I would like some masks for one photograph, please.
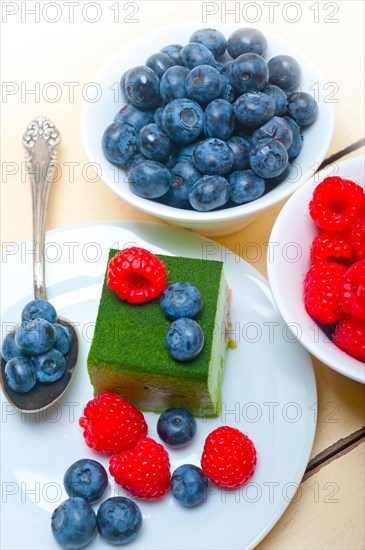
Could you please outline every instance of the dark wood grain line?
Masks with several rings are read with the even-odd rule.
[[[365,138],[362,138],[352,144],[341,150],[335,153],[323,161],[320,166],[319,169],[320,170],[334,163],[338,160],[342,158],[344,156],[360,148],[365,145]]]
[[[324,466],[355,448],[365,440],[365,426],[345,437],[339,440],[329,447],[317,454],[314,458],[309,461],[304,475],[302,481],[304,481],[319,471]]]

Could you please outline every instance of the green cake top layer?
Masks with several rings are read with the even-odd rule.
[[[133,305],[121,300],[107,285],[105,276],[93,339],[88,358],[88,365],[118,369],[121,365],[125,371],[160,374],[166,376],[181,377],[184,369],[183,377],[202,381],[207,379],[215,330],[224,333],[223,327],[215,325],[219,291],[223,272],[223,262],[172,256],[156,255],[166,267],[168,275],[167,284],[180,281],[190,282],[198,288],[203,298],[203,307],[196,319],[203,331],[205,340],[203,350],[194,360],[184,363],[174,360],[167,351],[165,344],[165,336],[169,323],[161,309],[159,299],[143,304]],[[119,251],[111,248],[108,260]]]

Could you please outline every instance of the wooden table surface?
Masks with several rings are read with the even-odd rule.
[[[317,63],[334,93],[336,117],[335,134],[323,165],[331,165],[351,156],[364,154],[364,28],[364,3],[360,0],[274,2],[270,9],[267,2],[218,2],[202,3],[198,1],[90,2],[81,0],[74,10],[74,22],[69,22],[70,7],[65,2],[58,2],[58,10],[53,6],[42,12],[46,2],[40,2],[39,22],[35,21],[36,15],[26,12],[34,2],[2,2],[1,72],[3,84],[1,142],[2,164],[1,211],[1,235],[3,243],[21,241],[31,236],[30,189],[24,173],[23,152],[20,140],[27,123],[40,113],[54,120],[62,133],[63,138],[59,161],[64,170],[63,175],[53,186],[47,215],[47,229],[100,220],[130,220],[159,221],[132,208],[120,200],[100,181],[91,183],[91,173],[84,174],[88,161],[83,149],[80,133],[80,113],[83,101],[82,91],[112,54],[125,44],[145,33],[169,24],[193,20],[201,22],[203,9],[216,13],[207,19],[212,25],[223,17],[224,6],[241,10],[236,16],[227,14],[227,21],[233,22],[235,17],[243,26],[257,18],[256,26],[280,34],[302,49]],[[365,545],[364,522],[364,389],[362,385],[346,378],[314,359],[314,365],[318,390],[318,417],[316,437],[307,471],[296,496],[280,520],[258,547],[264,549],[362,549]],[[258,242],[265,254],[252,265],[266,276],[266,244],[282,203],[267,211],[246,228],[232,235],[216,239],[232,250],[245,250],[245,243]],[[71,182],[66,162],[75,164],[75,177]],[[70,83],[76,83],[74,97],[70,96]],[[51,88],[49,83],[56,83],[58,88]],[[128,17],[137,21],[128,23]]]

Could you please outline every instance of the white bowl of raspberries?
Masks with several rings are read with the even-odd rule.
[[[260,213],[288,196],[310,177],[323,159],[332,138],[334,123],[334,107],[324,93],[326,83],[318,68],[295,46],[277,35],[257,29],[216,22],[213,29],[198,23],[183,24],[162,29],[141,37],[121,50],[108,62],[95,79],[100,93],[96,101],[85,101],[82,118],[82,132],[85,149],[101,178],[112,191],[134,207],[171,223],[211,235],[224,235],[240,229]]]
[[[365,383],[365,198],[364,187],[365,161],[363,155],[346,160],[319,173],[293,194],[278,216],[270,237],[270,252],[268,256],[268,275],[275,302],[286,323],[290,337],[301,342],[310,352],[328,366],[350,378]]]

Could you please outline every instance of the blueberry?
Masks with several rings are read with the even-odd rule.
[[[56,331],[53,325],[44,319],[37,318],[31,321],[22,323],[16,331],[15,338],[15,342],[17,346],[21,351],[23,353],[30,356],[42,354],[51,349],[56,340]]]
[[[260,55],[260,56],[264,54],[267,48],[267,40],[261,31],[251,28],[241,28],[232,33],[227,42],[227,46],[228,52],[232,58],[236,59],[238,57],[243,54],[250,53],[254,53]]]
[[[267,64],[262,57],[254,53],[248,53],[240,56],[233,62],[230,73],[230,78],[231,82],[239,94],[243,94],[249,92],[262,91],[268,82],[269,73]]]
[[[158,107],[155,111],[153,117],[153,121],[150,121],[155,123],[159,126],[162,127],[162,116],[164,109],[164,107]]]
[[[138,66],[129,70],[126,76],[125,83],[125,88],[128,101],[137,107],[144,109],[151,109],[156,106],[160,98],[159,91],[159,79],[153,70],[145,66]]]
[[[162,441],[171,447],[178,448],[187,444],[192,440],[196,433],[197,427],[196,421],[193,415],[187,409],[175,407],[168,409],[160,415],[157,424],[157,432]]]
[[[288,164],[287,168],[278,176],[271,178],[269,178],[265,179],[265,193],[266,193],[272,190],[290,176],[291,168],[290,164]]]
[[[189,202],[190,201],[184,200],[186,199],[181,199],[178,197],[173,193],[171,187],[168,192],[162,197],[157,201],[168,206],[181,209],[185,209],[192,210],[192,208]]]
[[[141,162],[148,159],[141,153],[136,153],[129,161],[127,165],[127,172],[129,175],[129,171],[135,166]]]
[[[194,209],[200,211],[210,211],[225,205],[229,198],[230,193],[228,181],[224,178],[216,175],[212,176],[206,175],[196,182],[189,193],[189,202]]]
[[[192,69],[200,65],[210,65],[214,67],[216,64],[215,59],[211,51],[203,45],[199,43],[195,43],[191,42],[182,48],[180,52],[180,57],[184,65],[189,68]]]
[[[120,87],[123,101],[127,101],[128,99],[126,92],[125,85],[126,78],[128,71],[127,71],[125,72],[124,72],[120,80]]]
[[[236,118],[242,124],[250,128],[258,128],[267,121],[274,115],[275,107],[273,100],[265,94],[260,92],[252,92],[250,93],[245,93],[238,98],[234,104],[234,110]]]
[[[91,506],[84,499],[77,497],[68,499],[60,504],[55,510],[52,515],[51,526],[53,535],[58,544],[65,549],[78,549],[88,544],[94,536],[96,525],[96,516]]]
[[[301,68],[298,62],[292,57],[288,55],[278,55],[268,60],[269,76],[269,82],[289,92],[295,90],[299,85],[301,77]]]
[[[113,123],[109,126],[108,126],[103,135],[102,142],[103,153],[107,159],[114,164],[125,166],[132,157],[138,150],[137,141],[138,137],[136,128],[129,124],[120,122],[118,123]]]
[[[204,343],[204,336],[200,325],[194,320],[187,318],[179,318],[171,323],[166,334],[166,346],[171,356],[178,361],[189,361],[195,358],[202,350]]]
[[[215,68],[208,65],[201,65],[191,70],[186,79],[185,83],[187,96],[202,105],[205,105],[213,100],[221,97],[222,91],[222,79],[220,73]]]
[[[161,79],[160,84],[160,93],[162,98],[165,103],[167,103],[175,99],[182,98],[186,97],[185,81],[190,71],[187,67],[179,66],[175,66],[168,69],[165,73]]]
[[[36,385],[36,375],[35,370],[29,358],[18,356],[11,359],[6,363],[4,371],[6,381],[9,387],[14,391],[18,393],[27,393]]]
[[[207,499],[208,489],[208,479],[202,469],[192,464],[184,464],[176,469],[172,474],[171,483],[171,490],[172,494],[181,505],[191,507],[204,503]]]
[[[283,143],[283,144],[287,150],[290,147],[293,139],[293,134],[290,126],[284,119],[280,117],[275,116],[261,126],[261,127],[254,131],[252,138],[252,141],[254,145],[261,139],[271,138],[276,139]]]
[[[221,139],[222,140],[227,140],[233,133],[235,126],[234,108],[231,103],[223,99],[216,99],[207,105],[204,116],[204,131],[207,136]]]
[[[170,68],[176,64],[171,57],[165,53],[160,52],[152,55],[148,58],[146,62],[146,66],[152,69],[155,73],[159,80],[161,79],[165,72]]]
[[[232,172],[229,176],[228,179],[230,186],[231,195],[230,196],[232,201],[236,204],[243,204],[257,199],[265,193],[265,180],[249,169],[248,170]]]
[[[67,354],[70,348],[71,338],[69,330],[64,326],[58,323],[54,323],[54,327],[56,331],[56,340],[54,344],[54,348],[64,355]]]
[[[273,139],[263,139],[258,142],[251,150],[249,158],[250,167],[255,173],[263,178],[272,178],[280,175],[286,168],[288,164],[288,154],[286,149],[280,141]]]
[[[204,28],[196,31],[191,35],[189,42],[193,42],[202,44],[212,52],[213,56],[217,58],[221,56],[225,53],[227,45],[226,40],[223,34],[219,31],[215,29],[208,28]]]
[[[140,509],[137,504],[128,498],[122,497],[112,497],[103,502],[100,506],[97,513],[97,528],[101,536],[109,543],[113,545],[125,544],[134,540],[141,528],[143,519]]]
[[[138,131],[144,126],[154,121],[154,115],[153,111],[143,111],[128,102],[117,114],[114,119],[113,123],[126,123],[131,125]]]
[[[245,139],[241,137],[237,136],[233,136],[226,141],[233,153],[234,157],[234,161],[232,167],[232,171],[242,170],[246,170],[249,166],[249,154],[251,147],[250,143]]]
[[[138,139],[138,145],[141,153],[148,159],[162,162],[166,161],[172,151],[173,143],[166,133],[154,122],[143,127],[140,131]]]
[[[37,318],[41,318],[44,319],[50,323],[55,323],[57,319],[57,313],[53,305],[49,301],[41,299],[35,299],[30,302],[24,307],[22,311],[21,318],[22,322],[31,321]]]
[[[152,199],[158,198],[164,195],[169,190],[171,183],[171,174],[168,168],[162,164],[155,161],[147,160],[139,163],[128,172],[128,180],[132,192],[141,197]]]
[[[171,182],[171,191],[174,196],[182,201],[186,201],[186,206],[188,206],[188,197],[190,189],[191,189],[196,181],[201,178],[201,174],[195,167],[191,159],[182,158],[172,167],[171,172],[172,179]]]
[[[3,342],[1,352],[2,357],[4,361],[8,361],[14,357],[20,356],[22,353],[15,343],[15,329],[6,335],[6,336]]]
[[[195,286],[188,282],[178,282],[172,284],[165,289],[161,295],[160,302],[161,307],[166,317],[170,320],[175,320],[182,317],[192,318],[196,317],[202,308],[202,297],[199,291]]]
[[[67,493],[70,497],[80,497],[90,503],[98,501],[105,493],[108,483],[108,477],[105,468],[97,461],[90,459],[80,459],[69,467],[65,472],[63,480],[64,486]]]
[[[196,147],[200,142],[200,140],[198,140],[194,142],[186,145],[180,148],[179,151],[178,158],[181,159],[192,159],[193,155],[193,153]]]
[[[193,161],[197,169],[203,174],[212,175],[216,174],[220,175],[228,173],[232,168],[234,160],[234,156],[232,150],[227,143],[222,140],[214,138],[211,138],[204,140],[197,145],[193,153]]]
[[[318,115],[318,108],[317,104],[314,99],[310,94],[302,92],[297,92],[290,95],[289,98],[288,112],[300,126],[307,126],[313,123],[316,119]]]
[[[171,101],[165,108],[162,117],[162,124],[164,129],[171,139],[178,143],[190,143],[196,140],[202,132],[204,123],[204,114],[200,106],[195,102],[191,100],[182,98]]]
[[[284,119],[291,128],[293,136],[293,140],[291,145],[288,150],[289,159],[293,159],[297,157],[301,151],[303,144],[303,138],[300,127],[290,116],[284,117]]]
[[[183,47],[182,45],[176,44],[172,44],[164,47],[160,50],[161,52],[166,54],[170,56],[177,65],[182,65],[182,61],[180,56],[180,52]]]
[[[230,75],[231,70],[234,60],[230,60],[223,64],[223,66],[220,70],[221,75],[223,76],[227,76],[228,79],[230,80],[231,73]]]
[[[285,92],[279,87],[274,85],[269,84],[263,89],[263,93],[267,94],[270,98],[274,101],[275,107],[274,115],[281,116],[286,113],[288,102],[287,96]]]
[[[224,75],[221,75],[221,97],[232,104],[235,101],[236,97],[235,91],[228,77]]]
[[[52,383],[58,380],[62,377],[65,372],[66,368],[66,362],[64,357],[61,352],[54,348],[45,353],[34,357],[33,356],[32,362],[36,372],[36,376],[39,381],[43,383]]]

